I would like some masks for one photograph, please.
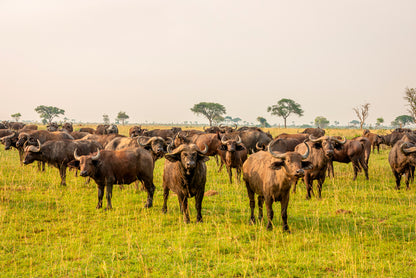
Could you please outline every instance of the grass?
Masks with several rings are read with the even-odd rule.
[[[190,210],[191,224],[184,224],[176,196],[170,195],[167,215],[160,213],[163,202],[161,186],[164,160],[157,160],[154,174],[156,189],[153,209],[143,209],[146,193],[135,190],[134,184],[113,190],[113,211],[96,210],[97,192],[95,183],[86,184],[84,179],[69,173],[66,187],[61,186],[57,169],[48,167],[44,173],[38,172],[36,164],[25,166],[19,164],[17,151],[5,151],[1,149],[0,154],[0,226],[2,236],[0,243],[0,277],[7,277],[247,277],[315,277],[319,276],[342,277],[416,277],[416,202],[415,185],[411,186],[411,190],[395,190],[393,176],[387,161],[389,149],[383,149],[380,154],[373,154],[370,158],[370,180],[366,181],[362,173],[353,181],[352,166],[335,163],[335,179],[327,178],[323,187],[322,199],[305,200],[305,188],[301,182],[296,194],[291,194],[287,218],[292,234],[281,232],[280,203],[274,204],[275,215],[273,232],[267,231],[265,222],[250,226],[248,197],[243,183],[228,184],[228,176],[225,170],[218,174],[214,158],[208,162],[207,190],[219,191],[218,195],[204,198],[202,211],[204,223],[196,224],[195,201],[190,199]],[[358,135],[360,131],[329,130],[330,135],[343,135],[349,138]],[[282,131],[272,129],[271,134],[276,135]],[[120,133],[127,134],[128,128],[124,127]],[[297,130],[284,130],[292,133]]]

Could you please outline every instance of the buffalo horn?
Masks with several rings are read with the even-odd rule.
[[[324,140],[328,140],[329,138],[329,136],[323,136],[318,138],[314,138],[311,134],[309,137],[309,139],[310,141],[315,142],[320,142]]]
[[[329,137],[336,142],[340,144],[344,144],[348,141],[347,140],[344,136],[342,141],[337,138],[333,136]]]
[[[38,147],[31,145],[32,146],[28,146],[27,150],[33,152],[40,152],[41,147],[41,143],[38,139],[37,141],[38,143]]]
[[[401,151],[405,154],[410,154],[416,152],[416,147],[407,147],[409,146],[407,142],[403,143],[400,147]]]
[[[100,156],[100,151],[101,150],[97,149],[97,154],[96,155],[91,157],[92,160],[98,160]]]
[[[225,136],[222,136],[221,139],[221,143],[225,145],[225,143],[226,145],[229,140],[224,140]]]
[[[236,143],[237,144],[241,144],[242,142],[242,140],[240,136],[238,134],[238,139]]]
[[[256,149],[259,150],[264,150],[264,148],[258,144],[260,143],[258,141],[256,144]]]
[[[310,151],[310,149],[309,145],[305,142],[304,143],[306,146],[307,150],[302,156],[301,154],[302,159],[306,159],[309,155]]]
[[[77,155],[77,147],[74,151],[74,158],[79,161],[80,160],[80,156]]]
[[[139,136],[137,139],[137,141],[139,145],[144,147],[151,143],[151,139],[154,137],[148,139],[144,144],[142,142],[141,144],[141,139],[145,139],[145,137],[143,136]]]
[[[278,158],[284,160],[286,156],[286,154],[285,153],[281,154],[283,153],[277,153],[272,151],[271,147],[273,144],[274,143],[268,145],[268,151],[273,157]],[[277,141],[276,139],[275,143]]]
[[[202,152],[202,150],[199,150],[200,153],[205,155],[208,151],[208,148],[207,144],[204,143],[205,148]]]
[[[9,139],[13,138],[16,134],[16,132],[14,132],[10,135],[2,137],[2,139]]]

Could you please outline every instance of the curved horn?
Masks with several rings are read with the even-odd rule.
[[[259,143],[258,141],[256,144],[256,149],[259,150],[264,150],[264,148],[262,146],[258,145]]]
[[[207,144],[204,143],[205,148],[202,152],[202,150],[199,150],[200,153],[205,155],[208,151],[208,148]]]
[[[235,126],[233,130],[233,131],[237,130],[238,125],[235,123],[234,126]]]
[[[37,140],[38,144],[38,147],[31,145],[26,148],[28,151],[35,152],[40,152],[41,146],[41,144],[39,140]]]
[[[306,159],[309,155],[310,151],[310,147],[309,146],[306,142],[304,142],[305,146],[306,144],[307,150],[302,156],[301,154],[302,160]]]
[[[277,142],[277,140],[272,143],[268,145],[268,151],[273,157],[278,158],[284,160],[286,156],[286,154],[285,153],[281,154],[283,153],[278,153],[274,152],[271,150],[271,146],[276,142]]]
[[[336,142],[340,144],[344,144],[348,141],[347,140],[345,137],[341,137],[344,139],[342,141],[335,137],[336,136],[331,136],[330,139],[335,141]]]
[[[225,126],[223,124],[218,124],[220,125],[217,127],[221,128]]]
[[[314,138],[311,134],[309,137],[309,139],[310,141],[315,142],[321,142],[323,140],[328,140],[329,138],[329,136],[323,136],[318,138]]]
[[[231,141],[229,140],[224,140],[225,136],[222,136],[221,139],[221,143],[225,145],[225,143],[226,145],[228,141]]]
[[[401,151],[405,154],[410,154],[416,152],[416,147],[407,147],[410,145],[406,142],[404,143],[400,146]],[[405,148],[406,146],[406,150]]]
[[[92,160],[98,160],[100,156],[100,151],[97,147],[97,154],[96,155],[91,157]]]
[[[144,147],[151,143],[151,141],[153,137],[149,138],[144,144],[142,142],[141,144],[141,139],[145,138],[144,136],[140,136],[137,138],[137,142],[140,146]]]
[[[238,134],[238,139],[236,143],[237,144],[241,144],[242,142],[242,140],[240,136]],[[257,143],[256,144],[257,146]]]
[[[170,146],[171,146],[170,144],[168,147],[168,154],[176,154],[182,152],[182,151],[186,145],[187,144],[183,144],[181,145],[172,151],[171,150]]]
[[[2,137],[2,139],[9,139],[13,138],[16,134],[16,132],[13,132],[13,134],[6,136]]]
[[[80,156],[77,155],[77,147],[74,151],[74,158],[79,161],[80,160]]]

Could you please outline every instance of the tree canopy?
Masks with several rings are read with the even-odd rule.
[[[416,89],[414,88],[408,88],[408,86],[405,90],[405,95],[404,99],[408,102],[409,107],[408,111],[413,118],[415,119],[416,117]]]
[[[14,113],[16,114],[12,114],[11,116],[17,123],[22,115],[21,114],[21,113]]]
[[[65,111],[65,110],[53,106],[49,106],[42,105],[35,107],[35,111],[40,114],[40,118],[45,122],[49,123],[50,124],[52,122],[54,118],[59,116],[60,115],[64,115]]]
[[[403,115],[396,117],[394,121],[395,122],[399,125],[404,127],[405,126],[408,124],[414,123],[414,118],[412,116],[406,115]]]
[[[279,100],[277,104],[278,105],[273,105],[267,108],[267,112],[271,112],[272,115],[275,115],[283,118],[284,120],[284,127],[286,128],[287,124],[286,126],[287,119],[291,114],[295,114],[299,116],[303,116],[303,112],[304,112],[301,108],[300,104],[296,103],[294,100],[290,99],[282,98],[284,99]]]
[[[103,120],[104,124],[110,124],[110,119],[108,114],[103,114]]]
[[[322,116],[319,116],[315,118],[314,123],[315,121],[315,126],[319,127],[320,128],[326,128],[329,124],[329,120],[326,120],[328,119]]]
[[[225,114],[226,114],[226,110],[224,106],[218,103],[206,102],[201,102],[199,103],[194,105],[190,110],[196,114],[198,115],[202,115],[208,119],[210,127],[211,125],[212,127],[213,122],[219,122],[225,119],[221,116]]]
[[[257,116],[257,121],[260,123],[261,127],[270,127],[270,125],[264,117],[259,116],[258,118]]]
[[[121,121],[122,125],[126,124],[125,123],[125,120],[129,118],[129,116],[125,113],[127,112],[120,111],[117,116],[117,120]]]
[[[354,108],[353,109],[353,110],[356,114],[360,122],[360,129],[362,129],[366,119],[367,119],[369,111],[369,108],[370,104],[368,103],[366,103],[358,107]]]

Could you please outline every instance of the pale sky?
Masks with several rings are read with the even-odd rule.
[[[267,113],[267,107],[276,103],[280,98],[290,98],[299,103],[305,112],[303,117],[288,117],[288,123],[309,123],[319,116],[344,124],[356,118],[352,109],[365,103],[370,103],[368,123],[375,123],[377,117],[383,117],[387,125],[397,116],[408,113],[403,96],[406,87],[416,88],[416,1],[351,0],[257,1],[227,0],[149,1],[97,0],[0,0],[0,93],[1,99],[0,120],[11,120],[10,114],[20,112],[23,120],[40,120],[34,108],[39,105],[51,105],[64,109],[67,118],[85,122],[102,122],[102,114],[109,114],[112,122],[119,111],[125,111],[130,117],[129,122],[161,122],[165,123],[189,121],[209,122],[189,111],[194,104],[203,101],[221,103],[227,108],[227,115],[252,122],[262,115],[272,124],[282,124],[283,120]]]

